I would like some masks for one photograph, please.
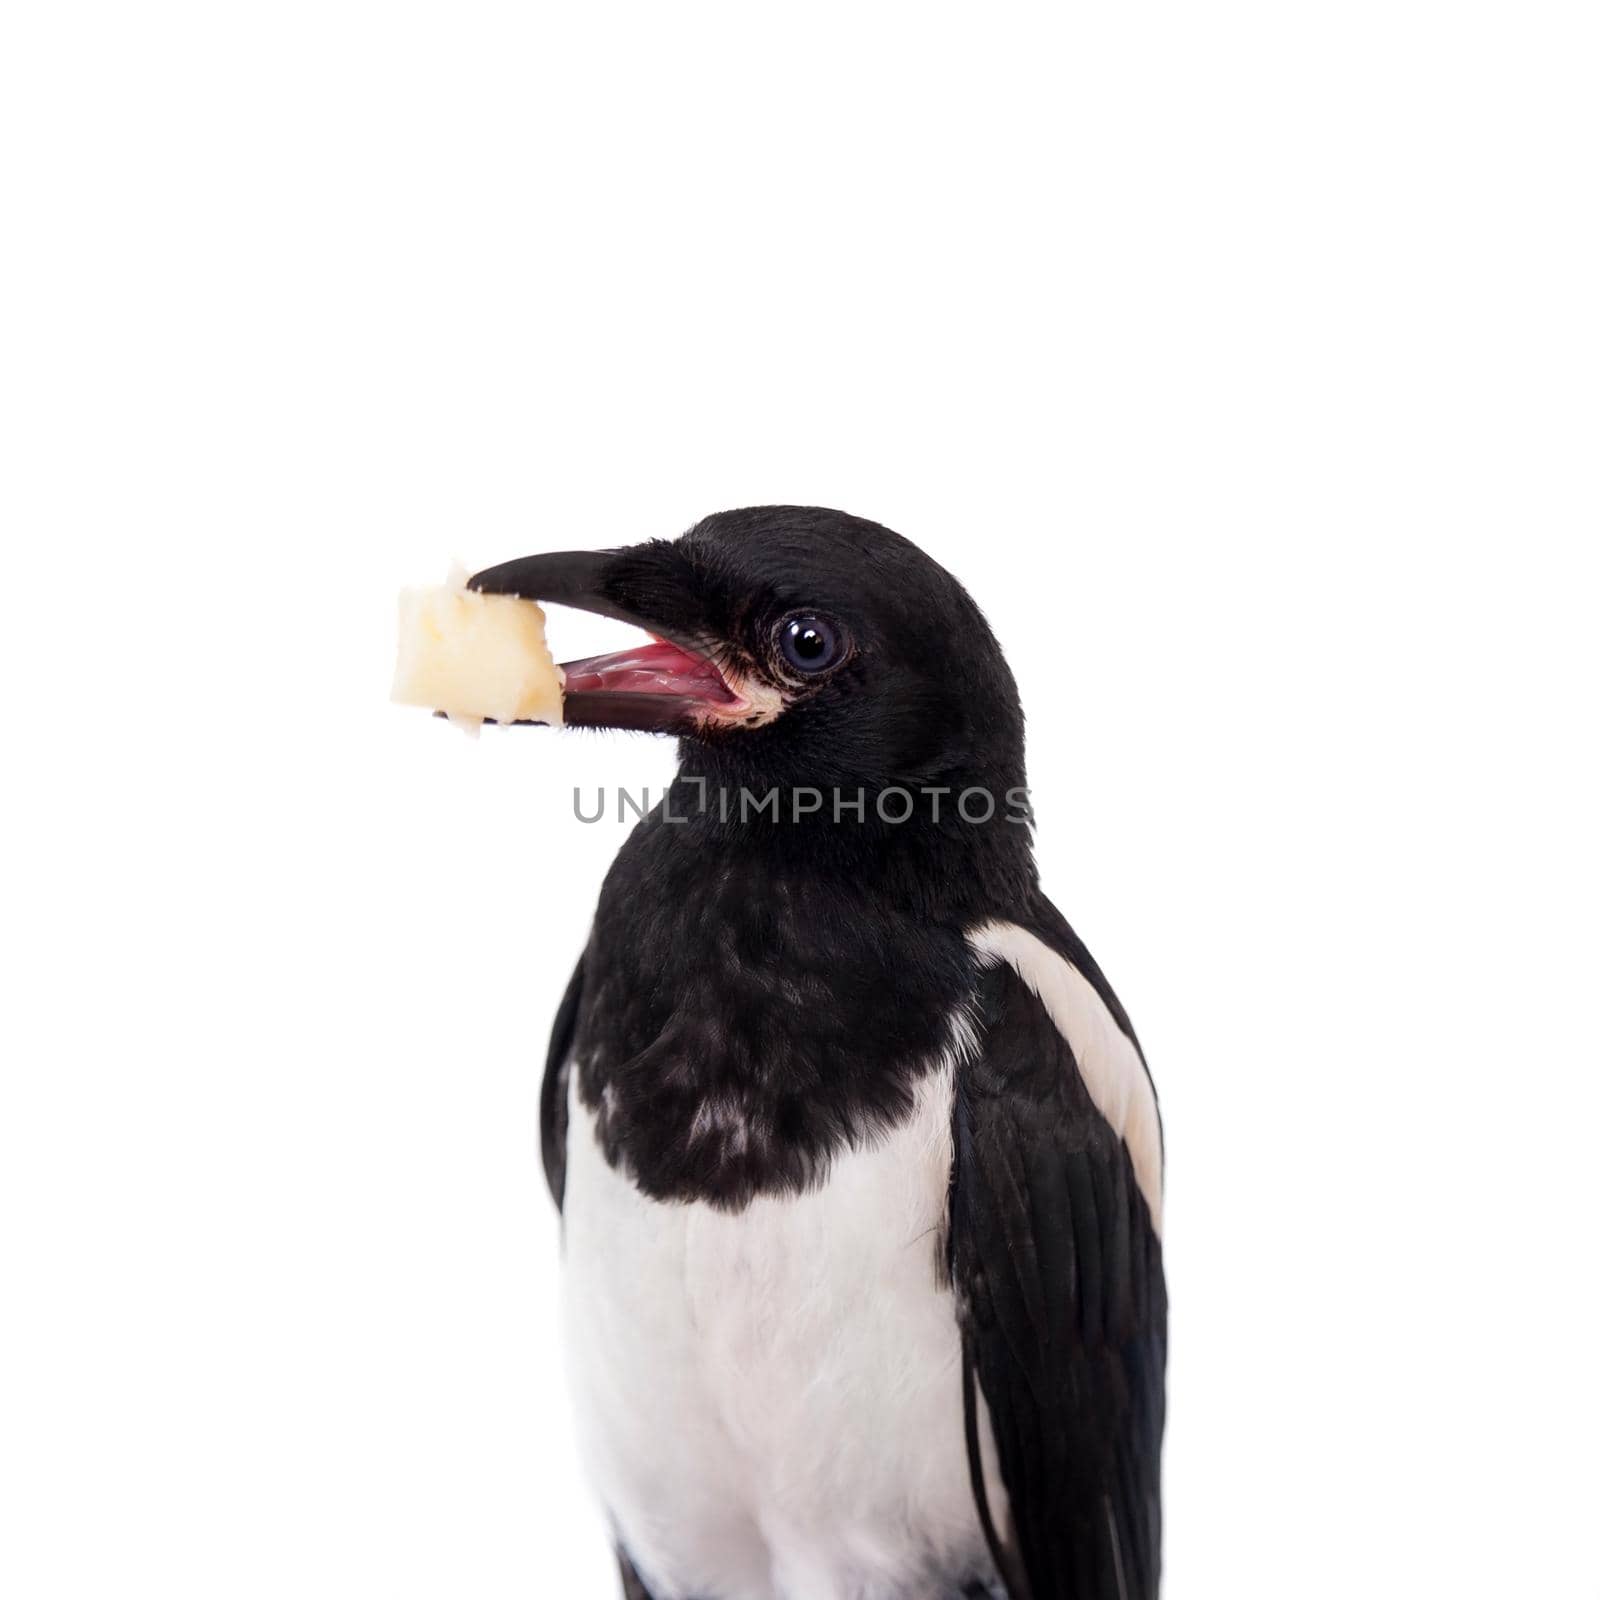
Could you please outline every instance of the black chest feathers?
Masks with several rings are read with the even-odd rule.
[[[583,992],[572,1053],[580,1098],[593,1112],[605,1157],[654,1199],[698,1199],[736,1210],[758,1195],[801,1192],[817,1178],[835,1152],[860,1144],[910,1115],[917,1081],[947,1053],[973,983],[973,962],[959,928],[911,911],[875,886],[809,862],[792,863],[651,818],[629,838],[605,883],[584,962]]]

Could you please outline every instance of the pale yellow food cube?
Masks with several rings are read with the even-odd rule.
[[[528,719],[558,726],[562,721],[562,678],[545,641],[545,616],[538,603],[511,596],[483,594],[457,586],[403,590],[399,606],[399,650],[391,697],[395,702],[442,711],[470,725],[487,718],[504,723]]]

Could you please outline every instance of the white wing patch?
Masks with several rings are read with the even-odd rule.
[[[986,964],[1008,963],[1042,1002],[1050,1018],[1068,1044],[1095,1107],[1126,1144],[1138,1186],[1147,1203],[1156,1235],[1161,1237],[1163,1166],[1160,1124],[1154,1090],[1139,1053],[1080,970],[1029,931],[1010,923],[990,922],[968,933],[969,942]]]

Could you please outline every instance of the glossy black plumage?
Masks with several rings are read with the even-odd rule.
[[[1157,1592],[1160,1567],[1160,1451],[1163,1427],[1166,1307],[1161,1248],[1125,1149],[1090,1100],[1066,1040],[1016,973],[1004,965],[983,970],[979,982],[980,1048],[957,1079],[950,1243],[952,1271],[964,1308],[965,1349],[987,1401],[1011,1512],[1005,1568],[1025,1573],[1034,1600],[1147,1600]]]
[[[1123,1143],[1094,1107],[1066,1039],[1012,969],[980,964],[967,936],[988,921],[1021,925],[1078,969],[1131,1040],[1129,1020],[1091,956],[1037,887],[1029,830],[1008,807],[977,824],[921,800],[908,822],[886,825],[871,804],[889,786],[1005,794],[1024,785],[1021,712],[1011,677],[979,611],[951,577],[897,535],[838,513],[782,506],[712,517],[675,544],[649,543],[593,565],[559,558],[599,595],[591,608],[632,617],[748,672],[781,675],[769,654],[774,622],[797,604],[825,609],[850,638],[849,660],[823,683],[794,687],[783,714],[767,726],[702,729],[681,746],[681,771],[670,795],[628,838],[607,878],[586,949],[557,1013],[542,1098],[542,1146],[552,1194],[563,1201],[570,1072],[611,1164],[665,1203],[699,1200],[735,1214],[757,1195],[790,1195],[825,1179],[831,1159],[905,1117],[916,1085],[948,1048],[953,1017],[971,1018],[976,1048],[959,1062],[952,1108],[954,1159],[942,1266],[953,1285],[972,1391],[988,1404],[1010,1516],[990,1506],[998,1562],[1016,1600],[1154,1600],[1160,1571],[1160,1469],[1166,1324],[1161,1248]],[[747,787],[788,796],[805,785],[840,785],[867,798],[866,818],[752,822],[718,808],[715,795]],[[968,1575],[950,1574],[951,1593],[972,1592]]]

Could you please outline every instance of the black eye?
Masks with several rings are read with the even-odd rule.
[[[826,670],[837,662],[841,654],[841,635],[834,625],[819,617],[803,615],[789,619],[780,626],[779,643],[785,661],[799,673],[812,674]]]

